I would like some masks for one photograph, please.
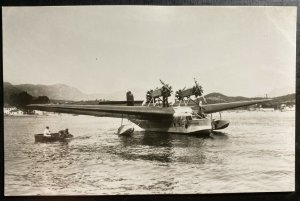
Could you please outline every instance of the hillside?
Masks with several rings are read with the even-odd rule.
[[[223,103],[230,102],[240,101],[255,100],[262,99],[265,97],[257,97],[249,98],[240,96],[236,96],[232,97],[224,95],[220,93],[209,93],[211,94],[207,94],[205,97],[207,104]],[[295,93],[291,94],[272,98],[272,100],[264,103],[261,103],[260,105],[265,108],[273,108],[277,109],[281,107],[279,106],[284,103],[284,104],[291,105],[295,104]],[[244,109],[247,109],[249,107],[244,107]]]
[[[244,101],[252,99],[253,98],[248,98],[240,96],[230,97],[231,96],[222,95],[224,94],[213,92],[215,93],[212,93],[205,95],[205,100],[206,98],[207,103],[211,104],[218,103],[222,103],[238,101]]]
[[[23,91],[25,91],[31,95],[36,97],[39,96],[47,96],[51,99],[66,100],[77,100],[86,99],[87,95],[83,93],[77,89],[63,84],[47,85],[39,85],[27,84],[13,85],[7,82],[4,82],[4,89],[3,87],[4,95],[4,102],[8,99],[11,94],[16,93]]]
[[[283,96],[281,96],[274,98],[273,99],[274,102],[291,102],[295,103],[295,93],[291,94],[290,94]]]
[[[126,90],[115,91],[110,93],[106,93],[88,94],[82,92],[76,88],[64,84],[44,85],[23,84],[17,85],[13,85],[8,82],[4,82],[4,102],[6,102],[10,96],[12,94],[16,93],[20,93],[21,91],[25,91],[31,95],[36,97],[41,96],[47,96],[53,100],[70,100],[74,101],[89,100],[101,99],[112,100],[125,100],[126,94]],[[134,94],[136,99],[142,99],[144,96],[144,90],[137,88],[131,90]]]
[[[17,94],[21,92],[21,90],[17,88],[13,85],[11,83],[5,82],[3,84],[3,99],[4,103],[7,103],[9,98],[12,94]]]

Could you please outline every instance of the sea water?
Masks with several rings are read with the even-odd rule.
[[[232,111],[222,113],[222,118],[230,121],[229,127],[214,133],[209,137],[150,132],[146,132],[137,128],[133,136],[120,136],[116,135],[117,130],[121,123],[121,119],[95,117],[91,116],[75,116],[67,114],[44,116],[4,117],[5,189],[5,195],[100,195],[139,194],[179,194],[212,193],[257,192],[294,191],[295,163],[295,112],[265,112]],[[53,133],[66,128],[75,136],[70,142],[35,143],[33,134],[42,133],[47,125]],[[220,118],[216,114],[213,118]]]

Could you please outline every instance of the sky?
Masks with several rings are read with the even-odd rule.
[[[287,93],[295,92],[296,46],[296,7],[266,7],[176,6],[65,6],[63,7],[3,7],[3,80],[15,84],[55,84],[60,83],[75,87],[85,93],[105,93],[136,88],[149,90],[160,86],[159,78],[172,86],[174,90],[192,86],[194,77],[204,87],[204,93],[219,92],[227,95],[256,96],[263,96],[267,93],[283,90]]]

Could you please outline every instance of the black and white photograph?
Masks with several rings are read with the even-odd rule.
[[[4,149],[4,196],[104,195],[218,194],[225,193],[295,192],[295,146],[296,38],[297,6],[120,6],[96,5],[90,6],[2,6]]]

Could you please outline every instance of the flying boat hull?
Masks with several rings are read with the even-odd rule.
[[[185,134],[195,134],[210,133],[212,129],[212,127],[211,120],[207,118],[200,119],[188,121],[186,121],[183,119],[177,119],[175,118],[171,121],[151,121],[147,120],[131,119],[129,120],[133,122],[141,128],[147,131],[160,132],[172,133]]]

